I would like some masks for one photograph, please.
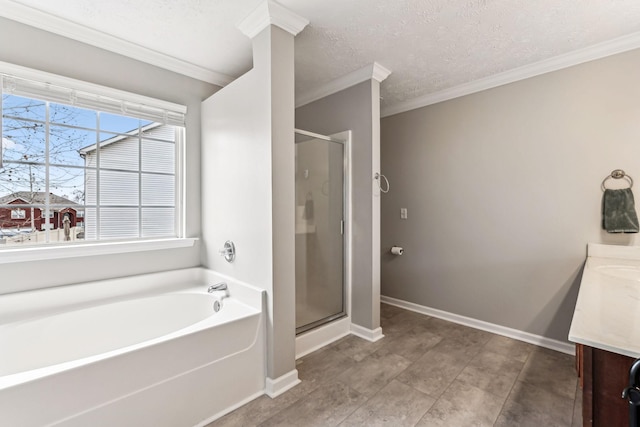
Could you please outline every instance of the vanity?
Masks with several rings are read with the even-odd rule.
[[[629,384],[629,370],[633,362],[640,357],[640,246],[619,246],[596,244],[588,244],[588,255],[583,274],[575,310],[569,334],[569,340],[576,343],[576,361],[583,394],[583,426],[629,427],[629,403],[621,397],[622,392]]]

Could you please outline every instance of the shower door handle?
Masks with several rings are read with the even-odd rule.
[[[340,234],[343,235],[344,235],[344,220],[341,220],[340,223]]]

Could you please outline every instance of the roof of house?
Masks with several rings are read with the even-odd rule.
[[[16,200],[22,200],[26,203],[31,204],[40,204],[44,205],[46,202],[46,192],[42,192],[18,191],[5,196],[0,197],[0,204],[8,204]],[[58,205],[77,206],[78,204],[64,197],[49,193],[49,203],[53,205]]]
[[[136,128],[123,134],[118,135],[110,137],[99,142],[101,148],[114,143],[133,136],[137,136],[140,131],[144,132],[155,128],[163,125],[163,123],[153,122],[140,128]],[[91,144],[91,145],[84,147],[79,150],[80,155],[83,156],[90,152],[96,150],[97,144]]]

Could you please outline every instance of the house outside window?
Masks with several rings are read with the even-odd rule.
[[[63,243],[70,241],[102,241],[181,237],[182,219],[180,214],[182,177],[176,159],[181,157],[184,133],[184,111],[169,111],[148,105],[129,103],[117,99],[0,74],[0,86],[2,90],[0,172],[0,227],[4,230],[29,228],[34,235],[32,239],[5,239],[3,247],[24,242]],[[73,219],[64,229],[62,221],[65,212]],[[27,218],[26,210],[31,211],[31,217]]]
[[[11,212],[11,219],[25,219],[26,217],[26,211],[23,209],[12,209]]]

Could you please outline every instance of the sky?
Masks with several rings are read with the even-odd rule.
[[[49,103],[49,128],[50,188],[51,192],[73,200],[84,191],[85,180],[84,159],[78,151],[83,148],[111,138],[115,135],[132,131],[151,122],[109,113],[98,114],[94,111],[63,104]],[[0,196],[17,191],[45,191],[45,164],[46,102],[3,93],[2,143],[4,168],[0,170]],[[10,163],[12,161],[27,162],[31,165]]]

